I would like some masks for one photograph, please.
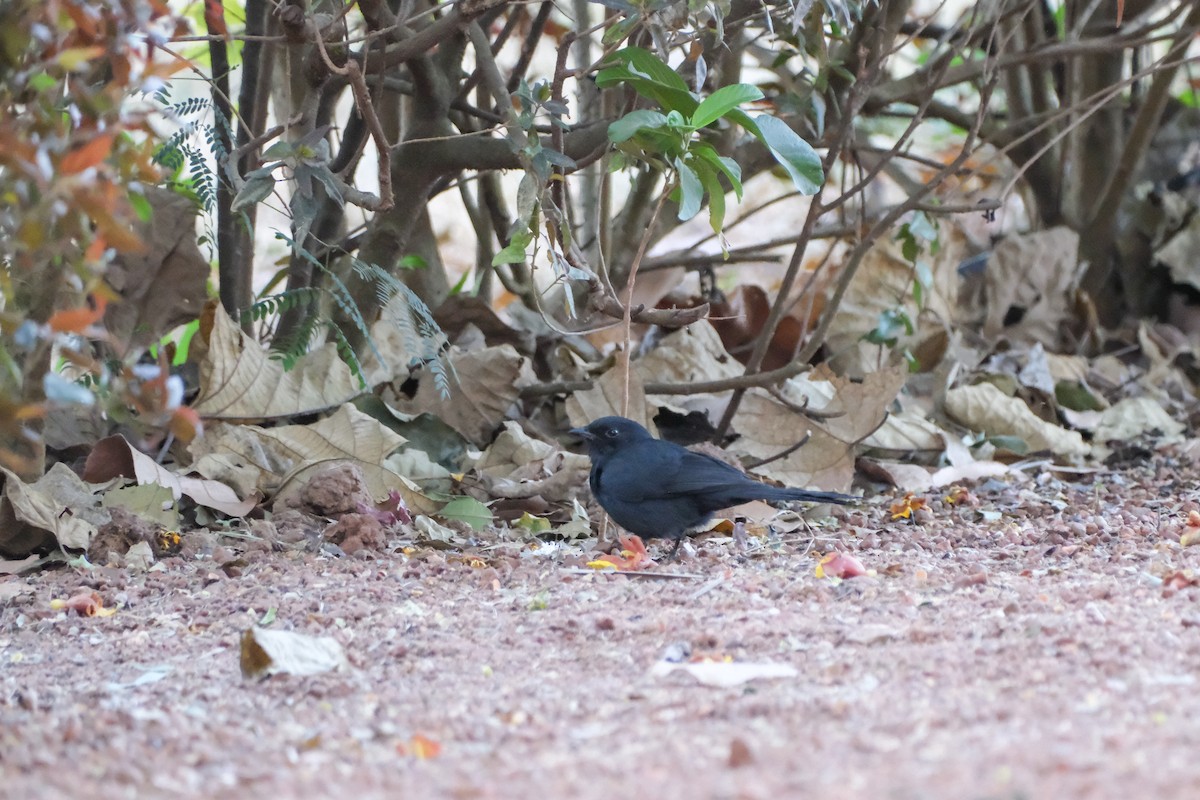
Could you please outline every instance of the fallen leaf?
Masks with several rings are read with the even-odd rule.
[[[346,668],[348,664],[341,644],[331,637],[319,637],[289,631],[252,628],[242,634],[240,645],[240,660],[243,677],[247,679],[261,678],[277,674],[288,674],[300,676],[314,675]]]
[[[135,448],[119,434],[97,442],[88,457],[84,469],[84,478],[92,482],[104,482],[118,476],[134,479],[139,485],[155,484],[169,489],[175,498],[185,494],[198,504],[232,517],[244,517],[257,505],[258,499],[254,496],[241,501],[230,486],[218,481],[175,474]],[[171,520],[163,523],[171,526]]]
[[[436,758],[441,754],[441,743],[421,734],[415,734],[406,742],[399,742],[396,747],[398,753],[403,756],[411,756],[419,760],[426,760]]]
[[[946,392],[945,408],[949,416],[971,429],[982,432],[989,436],[1011,436],[1020,439],[1033,451],[1047,450],[1061,456],[1084,456],[1091,450],[1078,431],[1070,431],[1039,418],[1021,399],[1008,396],[993,384],[986,383],[952,388]]]
[[[648,555],[645,545],[638,535],[619,536],[619,541],[622,547],[620,555],[608,554],[586,564],[589,568],[601,570],[607,569],[622,571],[629,571],[643,569],[654,564]]]
[[[847,554],[839,552],[832,552],[823,557],[816,567],[815,573],[817,578],[831,577],[829,578],[847,579],[865,575],[867,571],[857,559]]]
[[[652,666],[649,673],[652,677],[661,678],[680,671],[689,675],[705,686],[724,688],[738,686],[753,680],[793,678],[799,675],[798,671],[790,665],[784,664],[741,662],[724,662],[676,663],[665,661],[658,661]]]
[[[913,493],[908,493],[898,501],[892,504],[889,509],[893,520],[904,519],[911,519],[915,511],[926,508],[927,502],[924,498],[916,497]]]
[[[106,608],[100,595],[93,591],[84,591],[66,599],[52,599],[50,605],[51,609],[74,611],[81,616],[92,617],[97,616],[102,617],[113,616],[116,612],[116,608]]]

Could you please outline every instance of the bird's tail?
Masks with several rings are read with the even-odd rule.
[[[834,492],[813,491],[809,490],[783,487],[773,487],[772,492],[763,499],[770,501],[801,501],[819,503],[833,503],[843,505],[856,502],[861,498],[850,495]]]

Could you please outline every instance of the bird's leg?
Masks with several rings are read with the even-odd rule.
[[[676,537],[673,546],[665,559],[665,563],[670,563],[674,561],[681,544],[684,535]]]

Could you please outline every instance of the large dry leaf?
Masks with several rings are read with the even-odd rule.
[[[717,332],[707,320],[701,320],[695,324],[679,329],[664,337],[656,347],[634,363],[634,367],[644,382],[652,381],[678,383],[695,383],[737,377],[745,371],[742,365],[726,351]]]
[[[363,390],[347,365],[339,358],[334,343],[327,343],[297,360],[292,369],[286,370],[281,362],[270,358],[268,351],[239,328],[218,305],[212,308],[211,326],[201,326],[207,347],[199,363],[201,393],[192,407],[207,419],[267,419],[315,413],[338,405],[359,395]]]
[[[850,374],[862,374],[876,369],[881,347],[864,341],[862,337],[877,327],[882,314],[902,307],[916,326],[914,336],[905,338],[903,344],[914,352],[922,351],[922,342],[933,336],[944,336],[945,328],[956,317],[958,287],[961,282],[956,269],[967,253],[967,237],[956,223],[943,218],[939,235],[940,246],[937,253],[920,257],[930,267],[933,283],[925,295],[925,306],[918,307],[913,296],[913,286],[916,280],[914,265],[903,257],[900,243],[890,239],[881,239],[864,257],[837,309],[826,338],[828,349],[838,355],[834,358],[840,372]]]
[[[98,527],[110,520],[109,511],[100,507],[100,499],[89,486],[62,463],[56,463],[36,482],[27,484],[7,469],[0,468],[5,479],[3,498],[0,502],[0,553],[10,556],[24,556],[36,549],[55,544],[63,548],[86,550]]]
[[[483,447],[491,440],[519,398],[521,388],[535,381],[528,359],[522,356],[509,344],[473,352],[452,351],[447,355],[445,367],[449,383],[449,398],[444,398],[431,373],[422,375],[415,395],[410,399],[400,394],[389,401],[395,409],[406,414],[429,413],[437,417],[475,445]]]
[[[574,393],[567,398],[566,407],[569,420],[574,427],[584,427],[592,421],[602,417],[616,415],[626,416],[638,422],[651,431],[655,431],[652,419],[655,413],[648,403],[643,388],[640,374],[637,370],[631,371],[629,383],[629,402],[627,411],[622,414],[622,402],[624,394],[624,383],[620,366],[610,369],[595,380],[592,388]]]
[[[148,221],[135,223],[134,232],[145,245],[141,251],[120,253],[105,273],[106,280],[121,295],[121,301],[107,306],[104,326],[123,351],[146,345],[173,328],[198,317],[207,297],[207,281],[212,269],[197,246],[195,227],[196,208],[191,200],[173,191],[147,186],[144,190],[153,207],[153,217]]]
[[[943,431],[934,423],[922,414],[906,410],[899,413],[889,414],[881,426],[863,441],[864,446],[873,450],[897,451],[909,454],[922,451],[931,452],[941,451],[943,444]]]
[[[140,485],[157,485],[169,489],[176,500],[182,495],[186,495],[198,504],[232,517],[245,517],[257,504],[257,498],[250,496],[242,501],[231,487],[220,482],[175,474],[132,446],[120,435],[113,435],[96,443],[85,464],[84,479],[94,483],[108,481],[118,476],[135,480]]]
[[[544,470],[546,462],[553,461],[559,468],[574,471],[589,469],[590,461],[586,456],[562,451],[550,443],[531,437],[514,421],[505,422],[503,431],[482,455],[474,467],[481,473],[497,479],[525,480],[535,476],[528,473],[531,465],[542,465],[538,471]]]
[[[786,381],[782,393],[788,405],[758,388],[747,393],[734,420],[734,428],[741,436],[731,447],[732,451],[762,459],[771,458],[793,446],[807,434],[811,436],[806,444],[783,458],[772,461],[755,471],[792,486],[845,490],[852,480],[857,445],[879,428],[886,418],[887,409],[904,383],[906,374],[901,368],[870,373],[859,383],[834,375],[822,366],[809,374]],[[817,421],[794,409],[807,403],[812,410],[835,416]]]
[[[1058,342],[1060,325],[1072,311],[1071,295],[1080,278],[1081,265],[1078,259],[1078,234],[1064,226],[1047,230],[1008,236],[995,246],[984,272],[986,305],[983,333],[991,340],[1004,336],[1009,339],[1053,345]],[[1006,319],[1019,318],[1018,322],[1006,326]]]
[[[347,402],[363,393],[362,385],[338,354],[334,343],[328,342],[298,359],[288,371],[281,362],[270,358],[268,351],[241,330],[218,305],[212,304],[202,326],[200,341],[192,344],[199,354],[201,393],[193,407],[203,416],[210,419],[271,419],[320,412]],[[396,294],[382,310],[380,318],[371,328],[372,345],[362,359],[362,370],[368,388],[405,374],[416,358],[413,313],[402,294]],[[437,350],[444,339],[439,336],[438,343],[427,349]]]
[[[1047,450],[1061,456],[1084,456],[1090,451],[1079,432],[1067,430],[1039,418],[1019,399],[1008,396],[989,382],[975,385],[949,389],[945,399],[945,409],[949,415],[970,429],[992,436],[1011,436],[1023,439],[1032,451]]]
[[[505,422],[504,429],[475,465],[478,475],[479,487],[488,499],[501,498],[511,499],[538,496],[549,502],[562,502],[577,495],[586,478],[591,463],[587,456],[565,451],[551,444],[531,437],[514,421]]]
[[[833,435],[850,444],[857,444],[880,428],[886,419],[888,407],[893,403],[908,377],[907,371],[901,366],[867,373],[858,381],[834,374],[825,364],[806,374],[791,379],[783,386],[783,395],[796,404],[808,403],[810,408],[821,411],[823,415],[836,415],[824,420],[821,425]]]
[[[284,494],[300,488],[309,473],[338,461],[348,461],[361,466],[367,487],[373,497],[381,499],[394,489],[399,492],[411,510],[428,511],[437,507],[402,476],[382,466],[386,457],[407,440],[347,403],[331,415],[310,425],[294,425],[271,428],[219,423],[191,444],[190,451],[195,459],[191,469],[206,477],[231,485],[240,493],[258,492],[265,496]]]
[[[165,530],[177,530],[181,524],[175,497],[171,489],[152,482],[148,484],[114,488],[105,493],[102,504],[107,508],[121,508],[149,521],[162,526]],[[232,491],[222,485],[225,490]]]
[[[1180,219],[1191,218],[1186,227],[1176,233],[1155,254],[1158,261],[1168,266],[1173,281],[1200,289],[1200,214],[1196,214],[1186,201],[1179,203],[1180,194],[1168,193],[1173,204],[1185,206],[1179,215]]]
[[[1185,428],[1183,424],[1172,418],[1159,403],[1148,397],[1126,398],[1102,412],[1093,437],[1096,442],[1127,441],[1156,432],[1164,441],[1179,441]]]
[[[644,382],[692,383],[730,378],[740,376],[745,369],[725,348],[717,332],[706,319],[666,335],[657,346],[643,357],[634,362],[634,368]],[[719,419],[727,407],[732,391],[717,393],[674,395],[654,395],[649,398],[652,417],[656,406],[670,408],[680,413],[700,412],[711,420]]]
[[[807,435],[809,439],[803,446],[783,458],[776,459],[753,470],[759,474],[793,487],[829,490],[846,490],[854,475],[854,454],[853,445],[836,437],[816,422],[775,399],[762,390],[753,389],[744,396],[733,424],[740,436],[729,448],[734,454],[767,460],[793,446]]]

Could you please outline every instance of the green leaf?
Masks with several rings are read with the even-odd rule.
[[[492,265],[496,266],[504,264],[521,263],[525,261],[526,249],[532,240],[532,233],[526,229],[514,234],[509,244],[496,254],[492,260]]]
[[[486,527],[492,523],[493,517],[491,510],[481,502],[471,497],[461,496],[452,500],[443,507],[439,513],[442,518],[464,522],[474,530],[478,530]]]
[[[450,290],[449,295],[453,296],[461,294],[466,289],[467,282],[471,275],[471,271],[464,272],[457,282]]]
[[[595,79],[598,87],[605,88],[625,82],[641,95],[657,103],[662,109],[679,112],[690,118],[699,104],[683,80],[677,73],[651,53],[640,48],[630,47],[619,51],[611,56],[610,66],[600,70]]]
[[[697,160],[695,170],[708,196],[710,225],[714,233],[721,234],[726,209],[725,191],[720,182],[717,172],[713,169],[708,161],[702,160]]]
[[[730,111],[739,107],[744,103],[761,99],[764,95],[757,87],[747,84],[734,84],[720,88],[703,101],[699,105],[691,120],[692,125],[697,129],[705,127],[724,116]]]
[[[517,195],[517,218],[521,223],[528,225],[532,219],[538,202],[539,183],[535,175],[526,171],[519,184]]]
[[[697,142],[692,145],[691,152],[700,159],[708,163],[715,169],[724,174],[733,188],[739,201],[742,199],[741,167],[732,159],[720,155],[712,146],[705,142]]]
[[[275,179],[271,173],[253,176],[245,183],[231,204],[231,211],[236,212],[259,203],[271,195],[275,187]]]
[[[35,92],[45,92],[58,86],[58,80],[54,78],[47,73],[43,71],[37,73],[30,77],[28,84]]]
[[[754,120],[750,118],[748,114],[739,108],[732,110],[725,115],[741,126],[752,135],[762,140],[763,136],[759,127]]]
[[[552,526],[549,520],[542,517],[535,516],[526,511],[513,525],[534,534],[544,533],[552,530]]]
[[[1005,435],[997,435],[986,438],[986,441],[994,446],[998,449],[1003,449],[1018,455],[1023,455],[1029,452],[1029,446],[1026,441],[1017,436]]]
[[[292,143],[287,141],[279,140],[274,143],[262,153],[262,161],[267,161],[280,160],[294,156],[294,149]]]
[[[425,258],[418,254],[407,254],[400,258],[397,266],[402,269],[425,269],[429,266]]]
[[[636,13],[623,20],[617,22],[604,32],[602,39],[602,43],[607,46],[619,42],[627,37],[636,27],[641,21],[641,15]]]
[[[814,195],[823,187],[824,175],[820,158],[812,146],[800,137],[781,120],[768,114],[762,114],[755,118],[760,131],[762,140],[768,147],[777,161],[788,173],[794,185],[801,194]]]
[[[679,74],[650,51],[637,47],[628,47],[614,53],[612,57],[625,65],[630,71],[644,76],[657,83],[666,87],[679,89],[687,92],[687,85]]]
[[[863,339],[872,344],[892,346],[896,343],[899,336],[902,332],[913,333],[913,325],[906,311],[902,308],[886,309],[880,313],[876,327],[871,331],[864,335]]]
[[[703,197],[703,187],[695,171],[685,164],[682,158],[675,158],[674,164],[680,179],[681,198],[679,204],[678,218],[682,221],[689,220],[699,212]]]
[[[149,222],[153,215],[153,210],[152,206],[145,196],[139,192],[135,191],[131,191],[127,194],[132,207],[139,220],[143,222]]]
[[[332,172],[326,164],[323,163],[319,165],[311,168],[311,175],[321,183],[325,190],[327,196],[334,201],[339,208],[344,208],[344,197],[335,177]]]

